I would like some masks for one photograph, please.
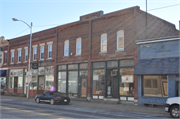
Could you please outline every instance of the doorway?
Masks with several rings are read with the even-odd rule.
[[[45,76],[39,76],[38,79],[38,85],[39,83],[38,87],[39,91],[38,89],[38,94],[43,94],[44,93],[45,85]]]
[[[87,97],[87,78],[81,78],[81,97]]]
[[[14,93],[17,93],[18,85],[18,77],[14,77]]]
[[[118,96],[118,82],[117,71],[119,70],[115,69],[107,69],[107,86],[106,84],[107,90],[107,95],[106,93],[107,97],[108,98],[117,98]]]

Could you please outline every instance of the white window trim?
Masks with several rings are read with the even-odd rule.
[[[45,43],[41,43],[41,44],[38,45],[40,46],[45,46]]]
[[[4,54],[6,53],[7,54],[7,51],[4,51],[3,55]],[[5,64],[4,62],[4,65],[8,64],[7,63],[7,59]],[[3,60],[5,57],[5,55],[4,56]],[[7,56],[6,54],[6,58]]]
[[[3,61],[4,58],[3,55],[4,57],[4,52],[2,52],[0,50],[0,53],[2,53],[2,63],[0,63],[1,64],[3,64],[4,59]],[[0,66],[1,66],[1,65],[0,64]]]
[[[47,42],[47,45],[52,45],[53,43],[53,41],[49,42]]]
[[[124,51],[124,30],[121,30],[117,31],[117,36],[116,45],[117,43],[116,48],[116,52],[123,51]],[[118,40],[121,36],[123,39],[123,48],[119,48],[119,44]]]
[[[68,55],[65,54],[65,46],[68,46],[69,46],[69,40],[65,40],[64,43],[64,57],[68,57],[69,56],[69,52],[68,51]],[[69,51],[69,49],[67,50]],[[67,44],[68,44],[68,45],[67,45]]]
[[[100,47],[100,53],[99,54],[103,53],[107,53],[107,33],[102,33],[104,34],[101,34]],[[102,51],[102,40],[106,40],[106,51]]]
[[[52,45],[52,49],[53,51],[53,47],[52,43],[49,43],[48,46],[48,53],[47,51],[48,55],[47,53],[48,58],[46,59],[52,59],[52,57],[49,57],[49,46]]]
[[[81,38],[77,38],[76,41],[76,56],[77,56],[81,55],[82,49],[82,42]],[[79,53],[77,53],[78,48],[77,50],[77,44],[81,43],[79,44],[81,44],[81,52]]]
[[[33,61],[38,61],[37,60],[37,45],[34,45],[33,48]],[[34,50],[36,47],[36,59],[34,60]]]
[[[18,51],[18,62],[16,63],[21,63],[21,61],[19,61],[19,51],[23,50],[21,49],[23,48],[19,48]],[[22,56],[22,51],[21,53],[21,58]]]
[[[9,64],[14,64],[14,60],[12,63],[12,52],[15,52],[15,49],[12,49],[11,52],[11,63]]]
[[[40,60],[44,60],[44,58],[41,58],[41,49],[43,46],[45,50],[45,44],[42,45],[40,45]],[[44,54],[44,51],[43,52]]]
[[[25,55],[24,62],[25,64],[28,60],[28,58],[26,62],[26,50],[28,50],[28,47],[24,47],[25,51]],[[28,57],[28,54],[27,55]]]

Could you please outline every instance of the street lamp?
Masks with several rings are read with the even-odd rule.
[[[29,59],[28,72],[30,72],[30,67],[31,53],[31,49],[32,35],[32,23],[31,21],[31,26],[29,25],[25,22],[21,20],[15,19],[17,18],[12,18],[13,21],[20,21],[26,24],[30,29],[30,46],[29,50],[30,48],[29,55]],[[29,98],[29,81],[28,83],[28,87],[27,94],[27,98]],[[27,75],[27,74],[26,73],[26,75]]]

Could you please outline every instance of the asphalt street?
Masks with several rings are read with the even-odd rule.
[[[162,114],[140,113],[140,112],[121,111],[106,109],[93,108],[89,107],[78,106],[74,106],[72,102],[68,105],[51,105],[48,103],[42,103],[38,104],[34,102],[30,101],[17,100],[11,99],[2,99],[1,97],[1,105],[0,107],[1,119],[21,119],[32,118],[36,119],[45,118],[52,118],[50,119],[59,118],[65,118],[63,119],[70,118],[159,118],[163,119],[170,118],[170,116]]]

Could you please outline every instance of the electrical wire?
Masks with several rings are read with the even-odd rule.
[[[26,29],[22,31],[14,36],[12,37],[15,37],[20,34],[27,30],[28,29],[30,28],[26,28]]]
[[[156,8],[148,10],[146,11],[150,11],[160,9],[171,7],[180,5],[180,4],[176,4],[174,5],[166,6],[164,7]]]

